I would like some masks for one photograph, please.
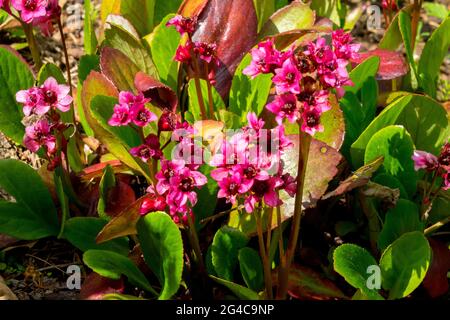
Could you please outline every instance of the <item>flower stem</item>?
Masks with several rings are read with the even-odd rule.
[[[262,225],[262,204],[261,202],[257,211],[255,218],[256,220],[258,237],[260,254],[263,261],[263,266],[265,282],[266,294],[267,299],[271,300],[273,298],[272,285],[272,281],[270,263],[264,242],[264,237]]]
[[[414,3],[412,15],[412,23],[411,21],[412,34],[411,38],[412,50],[414,51],[416,39],[417,37],[418,25],[420,18],[420,13],[422,6],[423,0],[414,0]]]
[[[26,36],[29,47],[35,66],[36,73],[37,71],[38,73],[42,66],[42,62],[40,53],[39,48],[37,44],[36,39],[34,35],[33,28],[31,24],[27,24],[20,20],[19,20],[23,28],[24,32]]]
[[[190,214],[188,212],[187,216],[188,220],[189,230],[191,242],[192,249],[193,249],[196,256],[196,260],[200,269],[202,273],[205,271],[205,265],[204,267],[203,257],[200,246],[198,236],[196,230],[195,225]]]
[[[61,38],[61,42],[62,42],[64,54],[67,73],[68,82],[70,90],[70,95],[73,96],[72,83],[71,73],[70,66],[69,58],[67,48],[66,41],[60,16],[57,20],[57,23]]]
[[[427,235],[432,234],[432,233],[448,223],[450,223],[450,216],[434,224],[426,229],[425,228],[424,234]]]
[[[196,88],[197,95],[198,101],[200,108],[202,119],[205,120],[207,119],[207,115],[203,97],[200,80],[200,69],[198,63],[197,58],[193,53],[192,55],[192,59],[195,76],[194,74],[194,80]]]
[[[212,92],[212,86],[209,80],[205,81],[207,82],[208,95],[209,107],[210,119],[215,119],[214,112],[214,104]],[[209,68],[207,64],[207,69],[209,75]]]
[[[302,132],[299,128],[299,160],[298,165],[297,188],[295,203],[294,214],[292,222],[290,236],[285,256],[285,265],[280,271],[279,288],[277,298],[282,300],[286,299],[287,295],[289,275],[289,271],[292,263],[299,236],[302,214],[303,216],[302,207],[302,198],[303,194],[306,170],[308,159],[311,142],[311,136]]]

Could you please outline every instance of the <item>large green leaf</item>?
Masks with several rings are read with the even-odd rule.
[[[418,73],[422,80],[421,82],[424,87],[426,93],[434,97],[436,94],[436,85],[440,72],[440,68],[445,57],[448,53],[450,42],[450,17],[447,17],[433,33],[426,43],[419,61]]]
[[[169,215],[163,212],[154,212],[140,219],[137,225],[138,236],[144,256],[146,262],[158,278],[162,286],[162,290],[159,297],[160,300],[170,299],[178,290],[180,285],[183,268],[183,242],[180,231]]]
[[[412,73],[414,77],[412,81],[416,87],[418,79],[418,74],[417,65],[414,59],[414,49],[411,41],[412,37],[412,33],[411,16],[404,11],[400,11],[398,18],[399,27],[403,40],[408,60]]]
[[[299,29],[306,29],[310,28],[314,25],[315,19],[315,14],[313,10],[306,4],[299,2],[295,1],[289,5],[284,7],[273,14],[270,18],[265,24],[261,30],[259,37],[261,39],[265,37],[272,36],[280,33],[294,30]]]
[[[382,252],[392,243],[405,233],[416,231],[423,231],[424,226],[420,219],[419,209],[416,204],[408,200],[400,199],[397,203],[395,208],[389,210],[386,214],[385,222],[382,230],[379,235],[378,246]]]
[[[399,18],[400,12],[410,13],[414,5],[410,5],[403,8],[395,15],[390,24],[379,44],[379,49],[397,50],[403,42],[402,36],[399,27]]]
[[[29,66],[20,58],[15,54],[5,48],[0,48],[0,131],[13,140],[18,144],[22,144],[25,131],[24,127],[21,122],[23,117],[23,114],[21,110],[22,106],[17,103],[15,96],[18,91],[27,89],[33,86],[34,78]]]
[[[129,258],[118,253],[102,250],[90,250],[84,253],[83,258],[84,263],[95,272],[104,277],[119,281],[122,275],[127,276],[129,281],[134,285],[154,294],[157,295],[154,289],[153,289],[143,273],[138,268]]]
[[[148,34],[152,31],[153,27],[154,14],[155,6],[155,0],[121,0],[120,9],[121,14],[128,20],[132,23],[140,35],[142,37]]]
[[[372,266],[377,266],[377,263],[371,254],[365,249],[353,244],[344,244],[335,249],[333,256],[334,260],[334,270],[342,276],[343,276],[348,283],[354,287],[361,290],[370,300],[381,300],[383,299],[379,293],[374,289],[369,289],[367,285],[367,281],[370,275],[368,272],[368,268]]]
[[[174,57],[181,39],[179,34],[175,28],[167,27],[166,23],[175,15],[171,14],[164,18],[160,24],[154,29],[153,33],[146,38],[149,44],[153,61],[157,69],[161,81],[176,91],[177,90],[178,74],[178,62],[174,61]]]
[[[373,121],[353,144],[351,147],[351,158],[354,169],[362,166],[366,147],[369,141],[375,133],[387,126],[394,125],[403,125],[410,134],[415,145],[416,149],[430,152],[434,154],[438,154],[444,142],[448,138],[450,131],[449,121],[446,110],[437,102],[429,97],[409,94],[397,99],[383,110],[379,116]]]
[[[36,171],[26,164],[16,160],[5,159],[7,160],[0,160],[0,187],[15,199],[15,202],[8,202],[0,199],[0,232],[18,238],[26,240],[33,240],[49,236],[58,236],[59,228],[57,213],[49,191]]]
[[[100,250],[111,251],[122,255],[127,256],[129,252],[128,242],[128,238],[124,237],[115,239],[98,245],[95,240],[97,235],[103,228],[106,225],[107,221],[99,218],[89,217],[77,217],[68,220],[66,224],[63,236],[73,245],[83,252],[90,250]]]
[[[95,31],[96,12],[92,4],[92,0],[85,0],[84,3],[84,47],[86,54],[92,55],[96,53],[98,43]]]
[[[354,68],[349,74],[350,78],[353,82],[353,86],[346,86],[345,88],[346,92],[351,92],[355,94],[362,88],[364,83],[371,77],[375,77],[378,71],[380,64],[380,58],[377,56],[373,56],[368,58]]]
[[[211,250],[212,258],[212,263],[216,272],[219,277],[229,281],[233,281],[233,274],[238,262],[238,256],[239,250],[246,246],[249,240],[247,236],[239,230],[226,226],[225,226],[218,230],[214,237]]]
[[[365,163],[366,165],[382,155],[384,157],[384,161],[379,171],[383,173],[387,173],[402,182],[406,189],[409,195],[413,195],[416,191],[417,187],[417,176],[412,158],[413,153],[415,149],[412,139],[404,127],[400,126],[388,126],[375,133],[369,142],[366,149],[365,156]]]
[[[255,291],[261,291],[264,287],[264,279],[263,268],[262,264],[261,259],[257,251],[248,247],[246,247],[239,250],[238,255],[239,264],[241,273],[247,287]]]
[[[168,14],[175,13],[177,12],[182,2],[182,0],[172,0],[168,1],[156,1],[155,4],[155,11],[154,24],[156,25],[160,23]]]
[[[275,0],[253,0],[254,5],[258,20],[258,31],[260,31],[263,26],[273,13],[274,13],[275,9]]]
[[[253,79],[243,74],[242,71],[251,63],[251,55],[247,54],[238,67],[233,78],[229,102],[229,110],[242,118],[246,116],[248,112],[255,112],[258,116],[262,112],[267,102],[272,84],[271,75],[260,75]]]
[[[41,68],[39,72],[37,77],[38,85],[42,85],[49,77],[52,77],[56,79],[58,83],[62,84],[66,83],[66,80],[62,72],[55,64],[51,63],[45,63]]]
[[[384,289],[389,291],[389,299],[399,299],[407,296],[415,290],[421,283],[425,277],[429,267],[431,258],[431,249],[427,240],[422,232],[411,232],[403,235],[389,246],[384,252],[381,258],[380,263],[382,274],[382,284]]]
[[[111,25],[109,29],[105,30],[105,39],[102,45],[111,47],[120,50],[138,66],[140,70],[158,79],[158,74],[149,54],[149,52],[143,45],[140,40],[136,38],[131,34],[127,31],[120,27],[113,25]]]
[[[315,11],[318,16],[327,18],[331,20],[336,26],[343,27],[346,19],[347,8],[345,2],[338,0],[316,0],[311,2],[311,8]]]

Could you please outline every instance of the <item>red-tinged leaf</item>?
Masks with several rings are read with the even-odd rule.
[[[136,75],[139,71],[139,69],[125,54],[118,50],[113,48],[105,47],[101,49],[100,60],[100,65],[102,73],[117,87],[119,91],[128,91],[135,92],[134,81]]]
[[[295,265],[290,268],[288,291],[289,295],[295,299],[304,300],[325,300],[348,299],[333,282],[313,270],[303,266]]]
[[[106,204],[106,212],[109,216],[113,217],[117,216],[131,205],[136,201],[136,196],[134,191],[129,185],[129,184],[119,180],[117,186],[111,189],[108,195],[108,200]]]
[[[184,0],[180,7],[178,13],[185,17],[195,17],[199,15],[203,10],[207,4],[209,0]]]
[[[106,166],[110,165],[113,169],[115,173],[122,172],[120,171],[125,170],[125,168],[122,163],[118,160],[112,160],[105,162],[96,164],[88,167],[83,170],[80,174],[80,178],[84,181],[89,181],[96,178],[100,178],[101,177]]]
[[[220,63],[216,70],[216,88],[224,100],[227,98],[231,85],[232,78],[236,69],[244,56],[256,43],[258,23],[253,0],[210,0],[201,12],[199,19],[198,28],[193,36],[193,40],[209,43],[215,43],[217,46],[217,53]]]
[[[101,243],[118,238],[125,236],[133,235],[137,234],[136,225],[138,221],[141,216],[139,211],[142,203],[145,198],[144,196],[136,201],[121,213],[112,219],[102,230],[98,235],[96,239],[97,243]]]
[[[103,296],[107,294],[119,293],[123,293],[125,289],[125,285],[123,279],[115,280],[103,277],[96,273],[90,273],[86,278],[81,288],[79,299],[84,300],[102,300]]]
[[[450,268],[450,251],[447,246],[443,243],[432,239],[428,239],[431,247],[433,251],[431,264],[426,276],[423,282],[424,287],[428,293],[432,298],[436,298],[445,294],[448,292],[449,288],[447,273],[449,272]]]
[[[352,61],[354,65],[360,64],[361,63],[368,58],[374,56],[378,56],[380,59],[380,67],[377,76],[377,80],[389,80],[401,77],[407,74],[409,70],[408,64],[405,59],[401,53],[389,50],[383,49],[376,49],[371,51],[360,53],[359,58]]]
[[[146,98],[150,98],[152,104],[161,108],[162,109],[167,109],[171,110],[175,112],[178,104],[178,100],[175,92],[171,88],[167,86],[150,76],[142,72],[138,72],[136,76],[134,81],[136,89],[140,92],[143,92]]]

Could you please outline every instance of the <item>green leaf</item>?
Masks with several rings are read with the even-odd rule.
[[[212,245],[212,262],[218,277],[231,281],[233,280],[233,274],[238,262],[238,256],[239,250],[246,246],[249,240],[245,234],[238,230],[227,226],[225,226],[218,230],[214,237]]]
[[[436,85],[440,72],[440,68],[445,57],[447,55],[450,44],[450,17],[447,17],[433,33],[430,38],[426,43],[419,61],[418,73],[422,80],[421,82],[424,86],[425,92],[434,98],[436,95]]]
[[[95,8],[93,8],[91,0],[85,0],[84,3],[84,47],[86,54],[91,55],[96,53],[98,43],[95,31],[95,27],[96,15]]]
[[[55,64],[51,63],[47,63],[43,65],[38,74],[37,81],[38,81],[38,85],[42,85],[49,77],[52,77],[56,79],[59,84],[65,84],[66,80],[62,72]]]
[[[275,11],[275,1],[273,0],[253,0],[257,17],[258,19],[258,31],[260,31],[263,26],[270,17]]]
[[[293,2],[289,5],[284,7],[273,14],[263,27],[259,35],[259,39],[262,39],[266,37],[275,35],[281,33],[298,29],[306,29],[310,28],[314,25],[315,19],[315,14],[313,10],[306,4],[299,2]]]
[[[264,288],[264,279],[262,262],[258,252],[251,248],[246,247],[239,250],[238,255],[239,264],[241,273],[244,280],[248,288],[258,292]]]
[[[444,4],[438,3],[429,2],[425,2],[424,4],[423,2],[423,7],[425,10],[428,16],[432,16],[438,18],[442,20],[446,19],[449,15],[449,11]]]
[[[262,112],[267,102],[272,84],[271,75],[267,74],[257,76],[254,80],[242,73],[245,68],[251,63],[251,55],[247,54],[243,59],[237,69],[233,78],[229,102],[229,110],[242,118],[246,116],[248,112],[255,112],[258,116]]]
[[[351,146],[351,160],[354,168],[360,167],[363,163],[364,155],[367,144],[374,134],[383,128],[392,125],[403,125],[407,130],[411,136],[416,149],[438,154],[442,146],[447,139],[450,133],[449,119],[447,117],[447,113],[443,106],[434,100],[425,96],[409,94],[397,99],[383,110],[378,117],[374,120]]]
[[[163,212],[154,212],[140,219],[137,225],[138,235],[145,260],[147,264],[157,276],[162,286],[162,290],[159,297],[160,300],[170,299],[178,290],[180,285],[183,268],[183,243],[180,231],[169,215]]]
[[[334,270],[346,279],[346,281],[355,288],[361,290],[370,300],[383,300],[380,294],[374,289],[369,289],[367,285],[367,281],[370,275],[368,272],[368,268],[372,266],[377,266],[377,263],[371,254],[365,249],[353,244],[344,244],[335,249],[333,254],[334,262]]]
[[[65,227],[64,236],[69,242],[83,252],[90,250],[100,250],[111,251],[122,255],[127,256],[129,252],[128,238],[126,237],[119,238],[99,244],[97,244],[95,239],[98,234],[104,227],[107,223],[107,221],[99,218],[89,217],[76,217],[68,220]]]
[[[54,179],[55,187],[59,202],[61,206],[61,226],[60,231],[58,235],[58,239],[62,238],[65,229],[65,225],[67,220],[70,216],[69,201],[67,196],[64,190],[63,181],[61,177],[61,168],[57,168],[57,169],[54,174]]]
[[[354,85],[345,87],[346,92],[350,92],[356,94],[363,86],[366,81],[371,77],[375,77],[378,71],[380,64],[380,58],[377,56],[372,56],[364,61],[360,64],[355,67],[349,74],[350,78]]]
[[[118,127],[110,126],[108,123],[112,116],[114,107],[119,101],[115,98],[103,96],[97,96],[92,99],[91,105],[91,110],[94,117],[102,126],[106,130],[112,134],[126,146],[129,148],[138,146],[142,143],[141,139],[138,134],[134,129],[129,126],[124,126]]]
[[[84,263],[95,272],[104,277],[119,281],[122,275],[127,276],[129,281],[134,285],[139,287],[155,295],[157,295],[155,291],[151,286],[145,276],[131,260],[125,256],[114,252],[102,250],[90,250],[84,253],[83,258]]]
[[[343,27],[343,23],[345,20],[345,10],[346,12],[345,3],[343,6],[342,1],[338,0],[331,1],[329,0],[316,0],[311,2],[311,8],[315,11],[317,16],[324,17],[330,19],[336,26]]]
[[[128,20],[129,20],[136,29],[140,35],[142,37],[148,34],[152,31],[153,27],[153,23],[155,6],[155,1],[159,0],[121,0],[120,9],[121,14]]]
[[[367,146],[365,154],[365,164],[369,163],[380,156],[384,156],[384,161],[379,171],[383,173],[386,173],[398,179],[405,187],[409,195],[413,195],[416,191],[417,187],[417,176],[412,158],[413,153],[415,149],[412,139],[403,126],[388,126],[379,131],[372,137]]]
[[[147,49],[146,50],[140,40],[136,38],[131,34],[120,27],[112,25],[109,29],[105,30],[105,39],[102,46],[108,46],[119,50],[123,53],[138,66],[141,71],[158,79],[159,78],[155,67]]]
[[[49,191],[36,171],[26,164],[17,160],[4,159],[6,160],[0,160],[0,187],[15,199],[15,202],[7,202],[0,199],[0,232],[24,240],[34,240],[49,236],[58,236],[59,228],[57,213]]]
[[[386,49],[396,51],[403,42],[402,36],[399,27],[399,16],[401,12],[411,13],[413,6],[414,5],[410,5],[405,7],[399,11],[392,20],[389,26],[379,44],[378,48],[382,49]]]
[[[188,87],[188,91],[190,106],[190,110],[193,115],[195,120],[201,120],[202,118],[198,95],[194,79],[190,79]],[[214,86],[211,86],[212,95],[214,111],[225,109],[225,104],[222,99],[220,95],[217,91]],[[206,113],[208,116],[209,112],[208,86],[208,82],[206,80],[200,79],[200,86]]]
[[[232,292],[239,298],[243,300],[260,300],[260,298],[258,294],[252,290],[238,284],[213,276],[210,275],[211,278],[218,283],[226,287]]]
[[[145,39],[148,41],[151,51],[151,55],[158,72],[161,81],[176,91],[178,79],[178,63],[173,60],[177,50],[181,38],[176,29],[167,27],[166,23],[175,15],[171,14],[164,18],[160,24],[155,28],[153,33]]]
[[[25,131],[24,127],[21,122],[23,117],[22,106],[16,102],[15,96],[18,91],[28,89],[34,85],[34,77],[28,65],[21,59],[13,53],[4,48],[0,48],[0,131],[10,138],[18,144],[22,144]]]
[[[107,18],[110,14],[120,14],[120,8],[121,0],[109,0],[105,1],[101,1],[101,10],[100,8],[101,18],[102,22],[105,22]]]
[[[95,55],[83,55],[80,59],[78,70],[78,73],[80,82],[84,82],[91,71],[95,70],[96,71],[100,71],[100,60],[99,56]]]
[[[414,59],[414,49],[411,42],[412,37],[411,22],[411,18],[409,14],[404,11],[399,11],[398,21],[400,30],[406,50],[406,54],[410,65],[411,71],[412,69],[415,79],[411,80],[415,83],[419,80],[418,73],[417,65]]]
[[[97,207],[99,217],[104,219],[109,220],[109,216],[105,212],[108,199],[108,191],[112,188],[116,186],[116,182],[115,175],[114,171],[110,165],[107,165],[103,171],[103,175],[100,182],[99,187],[99,199]]]
[[[156,25],[160,23],[168,14],[175,13],[177,12],[182,2],[182,0],[172,0],[168,1],[156,1],[155,4],[155,11],[154,24]]]
[[[422,232],[411,232],[403,235],[389,246],[384,252],[381,258],[380,263],[382,274],[382,284],[384,289],[389,291],[389,299],[399,299],[407,296],[413,292],[421,283],[425,277],[429,267],[431,258],[431,249],[427,240]]]
[[[378,240],[378,246],[382,252],[392,243],[405,233],[416,231],[423,231],[424,226],[420,219],[419,209],[416,204],[408,200],[400,199],[397,203],[396,207],[390,210],[386,214],[385,222],[384,224]]]

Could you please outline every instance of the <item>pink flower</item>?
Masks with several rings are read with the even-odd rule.
[[[201,173],[197,171],[189,169],[188,167],[185,167],[180,170],[174,173],[176,174],[170,178],[170,187],[169,192],[167,198],[169,206],[173,208],[179,208],[187,205],[188,201],[192,207],[196,205],[197,201],[197,194],[195,191],[196,188],[200,188],[207,183],[207,178]]]
[[[152,212],[164,211],[167,206],[166,200],[165,197],[157,194],[154,189],[151,185],[147,190],[148,194],[143,201],[139,210],[141,215],[145,215]]]
[[[241,175],[238,173],[236,173],[231,176],[227,177],[220,181],[218,183],[220,189],[218,193],[218,198],[226,198],[228,203],[236,204],[238,196],[244,194],[249,191],[250,187],[246,184],[243,183]]]
[[[66,112],[70,110],[70,107],[74,99],[69,95],[70,90],[69,86],[65,85],[60,85],[53,77],[49,77],[44,83],[41,87],[42,97],[43,97],[42,102],[42,108],[49,108],[58,109],[62,112]]]
[[[437,168],[439,164],[438,162],[438,158],[432,154],[429,153],[424,151],[420,151],[416,150],[413,154],[412,159],[414,162],[415,170],[418,171],[422,169],[426,169],[428,171],[433,171]]]
[[[282,125],[284,119],[287,118],[290,123],[295,123],[300,117],[300,110],[297,99],[296,95],[290,93],[276,96],[275,100],[267,105],[266,108],[267,109],[276,115],[276,120],[279,125]]]
[[[260,130],[262,130],[265,124],[265,122],[257,117],[256,113],[252,112],[249,112],[247,116],[247,117],[249,128],[253,129],[257,134]]]
[[[329,87],[334,88],[340,88],[344,86],[349,86],[353,84],[349,77],[347,69],[348,61],[341,59],[336,59],[333,57],[326,62],[318,67],[318,73],[321,77],[322,84]]]
[[[142,145],[131,149],[130,152],[133,156],[141,158],[144,162],[148,162],[152,158],[157,160],[161,158],[163,154],[160,148],[159,138],[155,135],[151,134],[145,139],[145,143]]]
[[[346,60],[355,59],[359,58],[358,52],[361,46],[360,44],[352,44],[353,39],[350,33],[346,33],[341,29],[332,32],[332,44],[334,48],[334,51],[337,57],[337,58]]]
[[[283,203],[278,196],[277,189],[283,185],[283,181],[277,177],[271,177],[270,179],[263,181],[256,180],[254,184],[251,189],[252,193],[245,201],[244,205],[247,212],[249,213],[253,212],[257,203],[263,200],[266,205],[270,207],[275,207],[279,206]]]
[[[322,126],[320,122],[321,114],[320,110],[314,107],[310,107],[305,109],[302,114],[302,120],[303,118],[301,130],[306,133],[311,134],[309,135],[314,136],[316,132],[322,132],[324,131],[324,127]]]
[[[180,121],[180,117],[175,113],[166,109],[160,117],[158,121],[158,128],[159,132],[169,132],[174,131],[177,127],[177,125]]]
[[[47,4],[47,0],[11,0],[12,5],[16,10],[20,12],[22,20],[26,23],[31,23],[35,19],[43,17],[47,14],[46,8]]]
[[[140,127],[144,127],[151,122],[157,121],[158,120],[157,116],[146,108],[145,105],[141,105],[143,106],[138,106],[132,107],[130,111],[130,115],[132,120],[135,125]]]
[[[192,58],[191,53],[193,46],[192,42],[188,41],[183,47],[183,45],[179,45],[179,47],[178,47],[175,55],[174,60],[182,63],[186,63],[190,62]]]
[[[142,107],[142,106],[151,101],[151,99],[149,99],[145,98],[143,94],[139,93],[138,95],[135,95],[131,92],[123,91],[119,93],[119,104],[124,104],[128,105],[130,109],[135,107],[138,108]]]
[[[287,93],[300,94],[300,81],[302,77],[301,73],[300,73],[292,59],[288,59],[283,63],[282,67],[275,70],[275,74],[273,81],[276,87],[277,94]]]
[[[443,185],[444,183],[443,187],[444,192],[445,191],[450,190],[450,172],[446,172],[443,177]]]
[[[182,169],[185,167],[185,162],[181,160],[161,160],[161,170],[155,176],[158,181],[156,187],[157,192],[161,195],[165,194],[171,187],[170,180],[173,177]]]
[[[273,40],[270,39],[265,41],[258,44],[257,48],[252,49],[251,53],[252,59],[251,64],[243,70],[243,74],[244,74],[253,78],[262,73],[263,74],[274,72],[274,70],[282,65],[283,61],[280,60],[282,56],[280,52],[275,49],[274,45]]]
[[[26,132],[24,140],[24,145],[32,152],[37,152],[41,146],[45,146],[48,154],[53,154],[56,150],[56,139],[51,133],[51,127],[46,119],[39,121],[32,126],[26,127],[25,132]]]
[[[334,57],[334,54],[330,47],[331,46],[327,46],[326,39],[321,37],[314,42],[310,42],[308,45],[308,50],[304,51],[306,55],[311,57],[311,58],[315,63],[319,65],[324,63],[328,61]]]
[[[112,117],[111,118],[107,123],[111,126],[125,126],[132,122],[131,121],[130,109],[128,105],[124,104],[117,104],[119,105],[115,105]]]
[[[213,63],[218,64],[217,55],[216,57],[217,51],[217,45],[215,44],[210,44],[202,42],[195,42],[194,45],[194,52],[198,54],[200,58],[201,59],[208,63],[215,62]]]
[[[38,115],[42,115],[49,111],[50,107],[41,105],[43,98],[41,91],[39,88],[34,87],[27,90],[22,90],[16,93],[16,101],[24,105],[23,110],[25,116],[29,116],[33,113],[36,113]]]
[[[182,35],[186,33],[191,34],[195,31],[196,20],[194,19],[189,18],[185,18],[180,15],[176,15],[176,16],[169,20],[166,24],[166,26],[174,26],[178,32]]]
[[[50,37],[54,30],[53,25],[54,20],[58,19],[60,17],[61,13],[61,8],[58,3],[58,0],[47,0],[48,3],[46,9],[46,15],[43,17],[37,18],[33,20],[33,24],[41,29],[41,31],[45,36]]]
[[[445,169],[443,170],[450,171],[450,144],[448,141],[443,147],[441,151],[441,153],[438,160],[441,167]]]
[[[282,182],[283,180],[283,184],[284,185],[280,186],[280,189],[284,190],[288,193],[290,197],[294,197],[296,195],[297,189],[297,183],[295,178],[293,177],[288,173],[281,175]]]

